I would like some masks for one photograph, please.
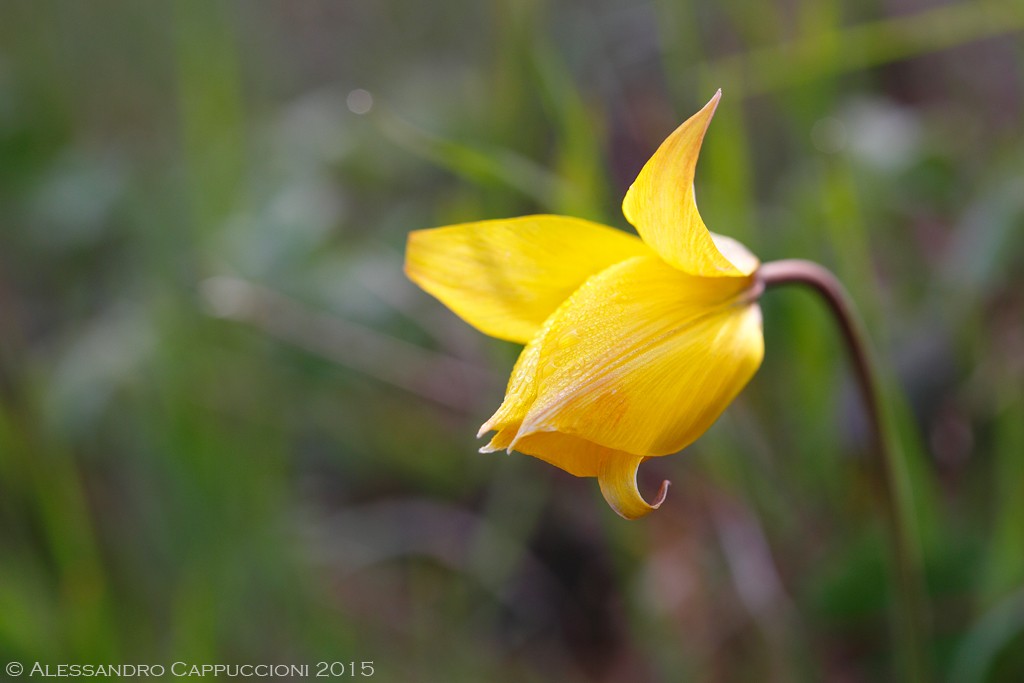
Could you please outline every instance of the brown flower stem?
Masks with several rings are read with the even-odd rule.
[[[758,282],[766,289],[788,284],[802,285],[810,288],[824,299],[840,328],[864,402],[877,456],[873,472],[880,493],[894,566],[894,631],[903,664],[902,680],[917,683],[928,682],[930,675],[925,648],[928,638],[927,604],[919,541],[914,515],[913,494],[907,462],[901,450],[887,405],[878,369],[863,326],[845,289],[832,273],[816,263],[795,259],[764,263],[758,271]]]

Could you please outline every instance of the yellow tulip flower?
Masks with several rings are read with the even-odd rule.
[[[497,432],[482,451],[515,450],[541,459],[577,476],[596,476],[606,500],[617,513],[630,520],[644,515],[662,504],[667,481],[653,504],[646,502],[637,488],[636,473],[644,459],[679,452],[705,432],[755,373],[764,355],[757,258],[735,240],[708,232],[695,205],[693,189],[694,174],[701,143],[720,98],[720,90],[707,105],[673,132],[648,161],[624,198],[623,213],[640,237],[582,219],[545,215],[485,221],[412,232],[408,237],[406,275],[472,325],[486,334],[526,345],[514,367],[503,403],[479,432]]]

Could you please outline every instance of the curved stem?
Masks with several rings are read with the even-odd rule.
[[[764,263],[758,271],[758,282],[766,289],[788,284],[802,285],[810,288],[824,299],[837,322],[851,358],[854,372],[865,406],[874,441],[874,451],[878,456],[873,472],[880,489],[896,575],[895,588],[895,628],[903,660],[904,680],[917,683],[929,680],[928,659],[924,650],[927,640],[928,622],[921,555],[915,521],[909,473],[887,410],[881,380],[864,328],[845,289],[832,273],[816,263],[795,259]]]

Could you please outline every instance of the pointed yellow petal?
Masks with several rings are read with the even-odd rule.
[[[628,520],[640,518],[658,508],[665,500],[670,482],[664,479],[653,503],[647,503],[638,490],[636,478],[638,468],[645,458],[621,453],[621,457],[608,457],[603,460],[598,475],[600,488],[607,502],[619,515]]]
[[[701,218],[696,206],[693,187],[695,168],[703,139],[721,95],[719,90],[706,106],[685,122],[666,139],[643,168],[625,196],[622,212],[645,241],[668,263],[689,274],[708,276],[739,276],[751,274],[758,263],[738,263],[720,251]]]
[[[701,278],[682,273],[655,257],[636,257],[609,268],[587,281],[556,313],[530,356],[536,370],[535,395],[524,418],[521,404],[504,426],[511,428],[521,421],[510,448],[534,433],[557,432],[573,435],[612,449],[648,456],[671,454],[690,444],[713,423],[759,367],[763,354],[760,308],[752,301],[753,278]]]
[[[481,331],[492,336],[521,343],[527,343],[556,308],[591,275],[626,258],[651,252],[641,241],[624,232],[581,219],[543,215],[501,220],[492,220],[413,232],[408,239],[405,268],[408,277],[444,303],[458,315]]]

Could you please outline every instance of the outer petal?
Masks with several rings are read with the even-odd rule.
[[[641,456],[668,455],[689,445],[712,424],[757,370],[764,353],[760,309],[752,300],[753,278],[700,278],[681,273],[655,257],[637,257],[611,267],[586,282],[552,317],[531,362],[536,366],[535,395],[525,416],[509,446],[515,448],[531,434],[553,431],[576,436],[603,446]]]
[[[557,313],[550,316],[521,353],[512,371],[503,402],[491,418],[480,427],[478,437],[491,430],[497,432],[487,445],[479,450],[486,453],[502,450],[511,450],[510,445],[517,435],[523,421],[536,398],[539,382],[540,354],[549,333],[558,317]],[[516,450],[548,462],[576,476],[585,477],[598,476],[603,461],[615,453],[632,459],[630,454],[624,454],[575,436],[553,432],[540,432],[520,438],[516,445]]]
[[[493,220],[411,232],[408,239],[405,269],[408,277],[444,303],[466,321],[487,335],[526,344],[561,303],[591,275],[626,258],[651,252],[640,240],[624,232],[581,219],[546,215],[536,215],[503,220]]]
[[[622,212],[645,241],[668,263],[689,274],[707,276],[739,276],[752,274],[758,263],[739,263],[717,248],[696,207],[693,188],[695,168],[703,138],[721,96],[719,90],[705,107],[685,122],[666,139],[643,168],[625,196]]]
[[[487,445],[481,448],[481,452],[491,452],[508,448],[518,433],[521,424],[537,395],[538,383],[537,373],[539,366],[540,353],[545,339],[556,317],[553,313],[544,323],[520,354],[511,374],[503,402],[490,419],[481,426],[477,434],[478,438],[490,430],[497,430],[496,434]],[[569,467],[562,467],[568,471],[579,476],[588,476]]]

